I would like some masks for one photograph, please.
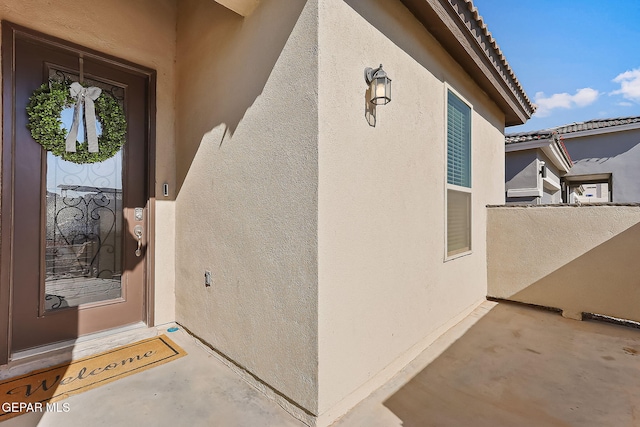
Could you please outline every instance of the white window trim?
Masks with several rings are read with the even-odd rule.
[[[443,110],[444,128],[444,136],[443,140],[444,146],[444,216],[444,257],[443,262],[447,262],[473,254],[474,242],[473,236],[474,200],[473,186],[475,181],[473,176],[475,168],[473,166],[474,161],[473,124],[474,109],[472,104],[448,83],[444,82],[444,106]],[[470,145],[471,157],[470,165],[471,169],[471,187],[464,187],[448,183],[448,149],[447,145],[448,107],[448,94],[449,90],[470,108],[470,133],[471,141]],[[448,205],[448,190],[452,190],[469,193],[470,195],[470,237],[469,235],[470,250],[452,255],[448,255],[448,217],[447,213]]]
[[[507,189],[507,197],[511,198],[528,197],[543,197],[543,190],[540,188],[519,188],[515,189]]]
[[[543,187],[549,190],[554,192],[554,193],[561,190],[561,186],[560,186],[559,182],[557,182],[548,177],[543,177],[542,180]]]

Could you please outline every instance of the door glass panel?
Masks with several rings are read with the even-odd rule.
[[[46,170],[46,235],[45,258],[45,310],[53,310],[114,299],[122,296],[123,195],[122,174],[122,149],[115,156],[99,163],[87,164],[78,164],[66,161],[48,151]],[[67,131],[71,128],[73,108],[67,108],[62,114],[63,125]],[[78,130],[78,141],[84,141],[83,122]],[[113,86],[84,81],[93,86],[105,86],[108,91]],[[98,136],[102,132],[98,123]],[[65,79],[70,76],[65,72]]]

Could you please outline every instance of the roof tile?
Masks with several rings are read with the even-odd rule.
[[[640,123],[640,116],[601,119],[596,119],[583,122],[568,124],[553,128],[526,132],[505,134],[505,144],[517,143],[535,140],[546,139],[551,138],[554,132],[560,135],[577,132],[625,125],[637,123]]]
[[[502,67],[504,68],[515,85],[519,93],[523,97],[526,104],[532,112],[536,109],[535,105],[531,102],[508,62],[497,42],[489,30],[478,10],[473,3],[473,0],[462,0],[467,4],[467,8],[471,11],[474,18],[478,26],[482,29],[483,33],[498,56]]]

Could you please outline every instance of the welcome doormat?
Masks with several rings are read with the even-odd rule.
[[[68,412],[68,403],[54,403],[71,395],[80,393],[130,375],[168,362],[186,355],[186,352],[164,335],[161,335],[67,363],[39,370],[0,382],[0,422],[18,415],[29,412]]]

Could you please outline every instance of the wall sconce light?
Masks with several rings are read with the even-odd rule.
[[[369,101],[375,105],[385,105],[391,101],[391,79],[389,79],[386,73],[382,68],[382,63],[378,68],[374,69],[367,67],[364,72],[367,85],[369,85]]]
[[[539,173],[542,177],[543,178],[547,178],[547,169],[546,164],[544,161],[540,161],[540,169]]]

